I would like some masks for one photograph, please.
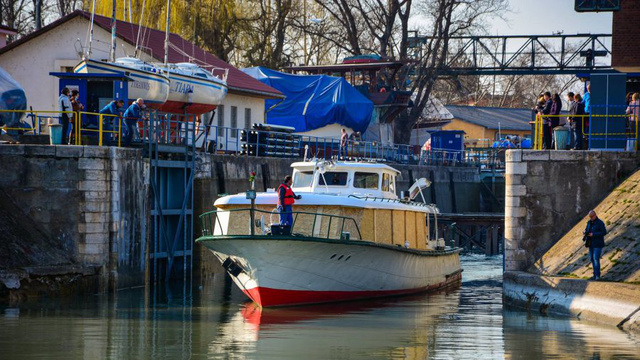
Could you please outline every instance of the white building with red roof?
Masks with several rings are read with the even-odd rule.
[[[0,66],[22,85],[26,93],[29,107],[35,110],[56,110],[59,95],[58,78],[50,76],[49,72],[71,72],[80,60],[88,42],[88,33],[91,17],[90,13],[78,10],[20,39],[0,48]],[[265,99],[284,98],[282,93],[255,79],[176,34],[170,36],[169,63],[192,62],[208,68],[228,69],[228,93],[223,104],[218,108],[212,125],[234,128],[244,128],[253,123],[265,123]],[[152,62],[162,62],[164,58],[164,43],[165,33],[159,30],[138,26],[129,22],[117,21],[117,44],[116,57],[132,56],[135,52],[136,39],[140,36],[139,56],[141,60]],[[111,31],[109,18],[96,15],[92,48],[92,58],[100,60],[109,58]],[[230,137],[238,136],[238,132],[231,131],[226,135]]]

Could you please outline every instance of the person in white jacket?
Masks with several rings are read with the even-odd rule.
[[[69,97],[70,92],[69,88],[66,87],[62,89],[61,94],[58,100],[58,111],[74,111]],[[69,139],[68,138],[68,133],[69,127],[72,117],[70,113],[61,113],[60,119],[60,123],[62,126],[62,144],[67,144]]]

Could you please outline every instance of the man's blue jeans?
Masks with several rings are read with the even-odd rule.
[[[280,213],[280,224],[283,225],[287,225],[291,226],[293,222],[292,210],[292,206],[290,205],[285,205]]]
[[[589,250],[589,256],[592,264],[594,277],[596,278],[600,278],[600,258],[602,254],[602,248],[598,248],[590,247]]]

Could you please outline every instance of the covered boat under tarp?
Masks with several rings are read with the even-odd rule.
[[[262,67],[255,67],[242,70],[256,79],[284,93],[286,97],[284,101],[278,99],[265,101],[265,108],[268,112],[266,120],[268,124],[290,126],[295,128],[297,132],[305,132],[321,128],[333,124],[339,124],[359,132],[364,133],[369,125],[374,104],[354,88],[343,78],[324,75],[296,75],[280,72]]]
[[[0,67],[0,110],[6,110],[15,111],[26,110],[27,106],[27,101],[25,93],[20,84],[15,80],[4,70]],[[21,112],[0,112],[0,127],[5,125],[9,127],[17,127],[23,115]]]

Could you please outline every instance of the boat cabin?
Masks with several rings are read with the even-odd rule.
[[[400,173],[391,167],[381,164],[357,162],[300,162],[292,164],[293,170],[293,183],[292,188],[294,192],[317,193],[323,194],[350,195],[390,199],[397,199],[396,188],[396,176]]]
[[[396,193],[396,177],[400,174],[397,170],[384,164],[360,162],[335,162],[320,160],[293,163],[293,191],[302,197],[293,204],[293,223],[284,235],[317,238],[362,240],[420,250],[436,249],[436,238],[430,238],[430,214],[436,215],[438,211],[436,206],[399,199]],[[244,193],[222,197],[215,202],[216,211],[204,214],[201,218],[203,228],[215,236],[242,235],[271,236],[275,224],[279,224],[279,215],[276,209],[278,199],[274,188],[266,192],[256,194],[254,204],[254,223],[250,219],[251,203],[249,194]]]

